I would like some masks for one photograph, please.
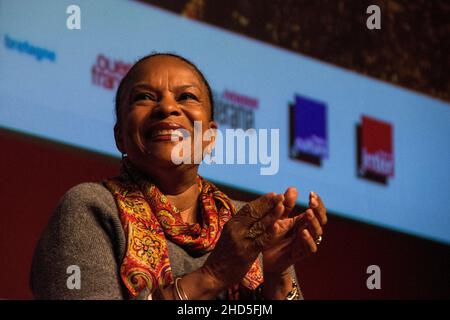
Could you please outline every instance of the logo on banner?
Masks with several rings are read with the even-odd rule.
[[[259,107],[259,102],[257,98],[253,98],[230,90],[226,90],[221,93],[213,92],[215,102],[214,111],[214,118],[219,124],[228,126],[234,129],[240,128],[244,130],[255,128],[255,112]]]
[[[5,34],[4,37],[4,44],[6,48],[11,50],[15,50],[21,53],[32,56],[38,61],[48,60],[50,62],[56,62],[56,52],[45,48],[34,45],[26,41],[21,40],[13,38]]]
[[[358,175],[366,179],[386,184],[389,177],[393,177],[394,173],[393,133],[393,129],[391,124],[368,116],[362,116],[361,124],[357,126],[358,140],[357,154],[358,162]]]
[[[121,80],[132,66],[132,63],[126,63],[121,60],[109,58],[102,54],[98,54],[95,64],[91,67],[92,80],[93,84],[111,90],[115,90],[118,86]]]
[[[296,95],[294,102],[289,105],[290,133],[290,157],[302,161],[321,166],[322,159],[327,158],[329,154],[327,132],[327,117],[326,104],[315,100],[298,95]]]

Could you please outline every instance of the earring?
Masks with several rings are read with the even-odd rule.
[[[122,153],[122,160],[123,160],[128,156],[127,153]]]
[[[209,153],[210,159],[210,164],[214,164],[216,163],[215,159],[216,158],[212,156],[212,148],[210,145],[207,150],[208,155]]]

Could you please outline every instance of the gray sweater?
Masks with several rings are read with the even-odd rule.
[[[126,239],[115,201],[109,190],[99,183],[82,183],[72,188],[62,197],[41,238],[38,243],[34,253],[30,277],[30,285],[35,298],[42,299],[126,299],[128,295],[119,274],[119,269],[126,251]],[[167,239],[169,256],[174,278],[191,272],[202,266],[210,253],[197,257],[192,257],[183,249]],[[78,266],[80,271],[80,288],[69,289],[68,280],[74,273],[73,269],[68,270],[69,266]],[[234,201],[238,210],[245,203]],[[145,290],[139,298],[147,298]]]

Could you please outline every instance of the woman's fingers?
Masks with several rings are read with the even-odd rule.
[[[271,212],[267,214],[259,220],[253,223],[250,227],[247,234],[247,238],[255,239],[264,233],[269,233],[269,238],[273,238],[277,229],[273,227],[275,221],[281,218],[285,210],[283,203],[279,202],[271,211]]]
[[[307,229],[303,229],[298,231],[298,232],[295,244],[292,248],[291,257],[293,263],[299,262],[308,256],[317,252],[317,246],[313,238]]]
[[[296,200],[297,202],[298,193],[296,188],[294,187],[289,187],[284,194],[284,199],[285,197],[284,203],[285,211],[283,215],[283,217],[288,217],[289,215],[292,211],[295,206]]]
[[[309,252],[307,253],[316,253],[318,249],[314,239],[310,233],[307,229],[303,229],[301,232],[301,236]]]
[[[297,241],[301,241],[304,247],[303,251],[307,253],[315,253],[317,250],[316,240],[323,234],[322,226],[327,223],[326,210],[322,201],[316,193],[311,192],[309,202],[310,207],[305,213],[298,215],[292,215],[292,211],[295,205],[298,194],[295,188],[291,187],[286,190],[284,195],[272,193],[263,196],[249,203],[241,209],[237,215],[239,219],[247,230],[245,238],[251,240],[255,250],[259,251],[269,247],[282,239],[299,233],[300,239],[297,237]]]
[[[259,221],[252,226],[247,234],[247,239],[252,239],[253,249],[260,251],[269,247],[280,239],[279,234],[279,226],[274,226],[275,221],[283,215],[284,211],[284,205],[280,202],[274,209],[272,214],[269,214]]]
[[[243,207],[239,211],[234,218],[238,220],[243,224],[245,228],[250,228],[254,223],[262,218],[271,212],[273,208],[277,206],[280,202],[284,201],[284,195],[278,195],[275,193],[270,193],[260,197],[253,201],[248,203]]]
[[[317,240],[323,233],[323,231],[320,223],[316,216],[311,209],[307,209],[306,212],[306,216],[308,221],[307,228],[310,234],[313,238]]]
[[[326,209],[321,199],[315,192],[311,192],[310,194],[309,201],[309,207],[313,209],[314,213],[318,218],[321,225],[325,225],[327,222]]]
[[[301,216],[296,216],[291,218],[279,219],[269,227],[265,231],[269,233],[270,243],[266,243],[266,248],[276,243],[279,244],[279,242],[285,240],[290,241],[294,240],[293,239],[292,235],[295,235],[298,228],[297,221],[301,219]],[[305,226],[306,228],[306,223]]]

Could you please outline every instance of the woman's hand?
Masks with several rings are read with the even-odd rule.
[[[218,242],[202,268],[206,275],[210,275],[215,281],[215,286],[222,289],[240,282],[263,249],[272,242],[273,233],[267,231],[273,226],[276,221],[282,217],[285,212],[284,201],[284,196],[271,193],[259,198],[247,204],[233,217],[225,224]]]
[[[267,194],[246,205],[232,218],[225,225],[219,240],[204,265],[197,270],[183,277],[180,283],[189,298],[194,299],[211,299],[228,287],[240,282],[258,256],[262,251],[264,258],[264,268],[265,286],[272,295],[267,295],[267,299],[284,299],[292,287],[290,276],[285,278],[284,274],[288,267],[298,260],[297,254],[315,252],[317,248],[309,232],[315,235],[321,234],[321,230],[314,228],[317,215],[321,225],[326,224],[326,211],[319,197],[310,196],[310,209],[305,213],[295,215],[291,214],[297,198],[297,191],[293,188],[289,188],[284,195]],[[176,299],[172,286],[162,290],[164,299]],[[306,228],[309,238],[301,238],[302,231]],[[313,212],[314,219],[307,218],[307,212]]]
[[[271,240],[270,244],[263,252],[264,273],[266,278],[282,277],[286,275],[290,266],[308,256],[317,252],[317,246],[316,242],[323,233],[323,227],[327,222],[326,209],[320,197],[314,192],[310,192],[309,207],[304,213],[298,214],[293,214],[292,211],[295,205],[297,198],[297,190],[294,188],[288,188],[285,194],[284,206],[285,210],[282,216],[273,225],[270,231],[271,235]]]

